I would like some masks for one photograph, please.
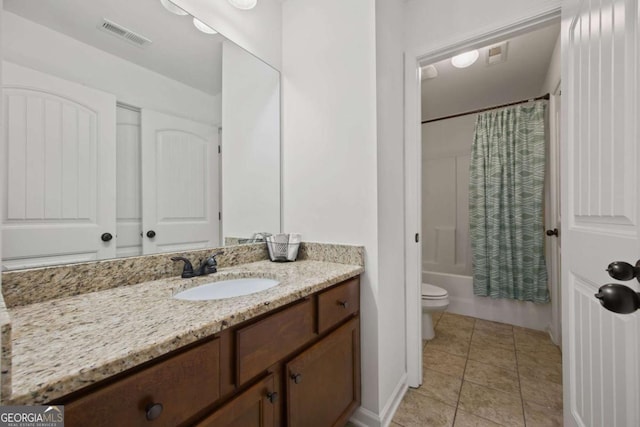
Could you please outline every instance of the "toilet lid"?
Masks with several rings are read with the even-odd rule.
[[[422,297],[424,299],[443,299],[449,296],[448,295],[447,291],[439,287],[426,283],[422,283],[421,287]]]

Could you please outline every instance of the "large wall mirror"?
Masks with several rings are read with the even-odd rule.
[[[280,77],[279,72],[165,0],[4,0],[2,29],[3,149],[3,184],[2,264],[4,270],[214,247],[236,238],[247,238],[258,232],[280,232]]]

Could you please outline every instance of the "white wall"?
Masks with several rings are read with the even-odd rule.
[[[354,417],[354,421],[370,426],[387,424],[406,388],[406,372],[404,320],[404,296],[403,145],[403,0],[356,0],[347,2],[336,0],[291,0],[283,3],[284,181],[284,228],[299,231],[309,240],[364,244],[366,256],[361,292],[362,374],[362,406]]]
[[[247,11],[234,8],[227,0],[171,0],[177,5],[203,21],[223,35],[277,69],[281,70],[282,58],[282,0],[259,0],[255,8]]]
[[[139,108],[148,108],[211,124],[220,124],[220,95],[213,96],[117,57],[9,12],[3,13],[3,25],[2,42],[5,59],[12,62],[110,93],[115,95],[117,100]]]
[[[265,232],[278,233],[280,229],[280,73],[233,43],[223,42],[222,97],[222,197],[223,237],[249,237],[256,232]]]
[[[283,186],[284,228],[302,233],[304,240],[358,244],[365,245],[365,270],[361,284],[362,406],[370,414],[378,414],[380,407],[379,390],[381,384],[386,382],[385,373],[381,371],[379,347],[382,338],[379,334],[379,312],[385,303],[379,299],[378,257],[378,207],[377,190],[375,16],[373,0],[294,0],[283,2]]]
[[[471,250],[469,234],[469,216],[468,201],[469,169],[476,116],[475,114],[423,124],[422,130],[422,270],[471,276],[472,272]]]
[[[379,385],[380,416],[383,425],[387,425],[406,389],[406,355],[404,247],[406,233],[404,225],[404,153],[403,149],[404,103],[403,91],[404,79],[404,15],[404,0],[376,0],[376,47],[377,133],[378,239],[379,275],[378,280],[379,370],[380,374]]]
[[[482,1],[450,0],[445,2],[437,0],[407,0],[405,10],[405,21],[406,47],[411,50],[418,50],[424,53],[469,39],[475,36],[488,33],[502,27],[549,11],[560,6],[562,0],[486,0]]]
[[[561,75],[561,38],[559,34],[557,39],[544,82],[540,93],[548,93],[553,94],[557,87],[560,81]]]

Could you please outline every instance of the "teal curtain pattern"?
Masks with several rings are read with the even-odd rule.
[[[470,169],[469,201],[470,233],[473,255],[474,295],[504,298],[545,303],[549,301],[544,253],[543,206],[545,166],[545,101],[530,103],[479,114],[476,121]]]

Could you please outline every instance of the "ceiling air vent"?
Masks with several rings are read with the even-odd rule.
[[[421,79],[424,80],[436,78],[438,76],[438,72],[435,66],[433,65],[427,65],[422,67],[421,68]]]
[[[125,27],[105,18],[99,27],[102,31],[115,36],[139,47],[144,47],[152,43],[152,41],[145,37],[130,30]]]
[[[489,47],[487,51],[487,64],[491,65],[504,62],[506,61],[507,51],[508,42],[504,42],[490,47]]]

